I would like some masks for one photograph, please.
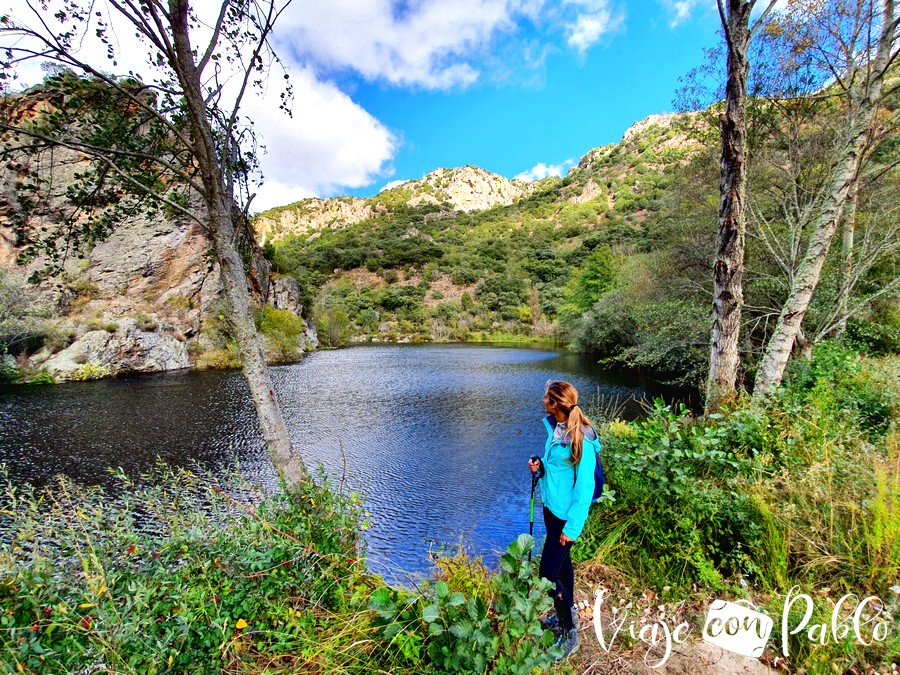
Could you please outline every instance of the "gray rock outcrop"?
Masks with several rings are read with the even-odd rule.
[[[312,198],[265,212],[254,219],[253,226],[260,241],[276,241],[288,235],[307,234],[314,236],[323,229],[341,229],[364,220],[371,219],[387,211],[389,205],[405,204],[411,206],[426,204],[441,205],[449,210],[470,212],[511,204],[529,194],[533,188],[533,184],[509,179],[474,166],[466,166],[462,168],[433,170],[421,179],[407,181],[374,197],[367,199],[344,197],[332,199]]]
[[[191,366],[187,346],[183,338],[180,342],[174,335],[141,330],[134,318],[126,318],[119,321],[115,331],[99,330],[89,331],[67,348],[51,357],[43,363],[43,368],[59,380],[88,379],[131,372],[152,372],[182,369]]]

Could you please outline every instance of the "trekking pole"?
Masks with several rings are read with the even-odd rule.
[[[531,478],[530,514],[529,517],[529,535],[533,537],[534,516],[535,494],[535,490],[539,477],[539,472],[533,472]],[[529,550],[528,559],[531,563],[531,550]]]

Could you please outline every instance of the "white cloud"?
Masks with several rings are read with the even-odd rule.
[[[670,27],[673,28],[684,21],[689,19],[694,9],[698,4],[698,0],[663,0],[669,14],[673,17],[670,20]]]
[[[625,19],[621,13],[614,12],[608,0],[565,0],[565,5],[569,6],[574,14],[574,19],[566,24],[567,44],[583,54],[592,46],[599,41],[602,36],[619,28]]]
[[[545,0],[421,0],[404,6],[401,12],[392,0],[344,0],[340,2],[297,2],[292,4],[280,21],[278,31],[280,41],[288,45],[299,60],[311,59],[322,66],[338,70],[350,68],[370,80],[381,80],[400,86],[414,85],[434,89],[469,85],[478,79],[479,73],[472,60],[486,52],[498,35],[517,31],[517,19],[526,16],[535,19]]]
[[[516,175],[513,179],[531,182],[552,176],[556,177],[560,177],[567,173],[569,169],[576,164],[576,160],[572,159],[568,159],[561,163],[548,165],[543,163],[538,163],[533,167]]]
[[[292,73],[295,99],[293,107],[293,117],[289,117],[270,101],[258,98],[248,99],[244,112],[254,120],[267,153],[260,159],[266,180],[253,203],[255,211],[286,203],[308,196],[328,196],[344,188],[363,187],[390,172],[390,164],[398,147],[398,140],[384,125],[331,83],[318,80],[310,69],[302,68]]]
[[[321,80],[308,67],[290,66],[294,91],[293,118],[278,109],[279,73],[273,73],[269,95],[257,96],[247,93],[241,113],[254,121],[254,128],[267,151],[259,157],[265,180],[252,204],[253,210],[260,210],[310,196],[328,196],[344,189],[365,186],[390,173],[390,164],[400,143],[390,130],[330,82]],[[84,26],[84,39],[78,40],[80,58],[102,69],[122,73],[130,70],[147,76],[158,76],[159,72],[148,65],[148,49],[134,47],[133,28],[113,12],[109,32],[116,59],[115,64],[106,57],[106,47],[94,36],[93,25]],[[38,58],[20,64],[17,84],[26,86],[40,82],[44,77]],[[26,9],[18,9],[10,14],[23,22],[32,20]],[[51,13],[43,17],[53,28],[57,25]],[[233,79],[226,84],[225,96],[236,87]],[[197,35],[197,44],[202,44],[202,35]],[[0,14],[6,9],[0,3]]]
[[[384,185],[379,191],[379,193],[398,187],[409,181],[405,180],[393,180]]]

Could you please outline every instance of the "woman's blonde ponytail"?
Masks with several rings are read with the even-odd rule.
[[[571,441],[570,460],[573,466],[577,466],[581,460],[585,426],[590,426],[591,423],[578,404],[578,392],[570,383],[562,381],[549,381],[547,387],[546,394],[567,417],[566,425],[567,431],[567,438]]]

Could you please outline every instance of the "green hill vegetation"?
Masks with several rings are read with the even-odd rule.
[[[306,304],[318,320],[322,344],[336,347],[353,340],[562,340],[624,366],[639,367],[667,380],[698,384],[705,375],[708,354],[711,272],[718,201],[718,143],[714,108],[706,113],[656,116],[634,126],[619,143],[591,150],[565,178],[548,178],[533,185],[530,194],[510,204],[468,214],[437,204],[408,205],[421,184],[411,182],[366,201],[379,215],[358,222],[322,227],[268,242],[265,247],[280,272],[298,278]],[[770,129],[757,135],[759,160],[751,172],[751,191],[759,195],[757,221],[772,231],[752,231],[748,237],[745,324],[741,358],[750,373],[786,293],[790,271],[769,241],[783,236],[795,248],[804,238],[778,221],[777,192],[787,178],[776,170],[786,151],[779,135],[787,123],[760,116]],[[867,299],[898,275],[897,216],[883,205],[897,195],[896,146],[890,140],[877,160],[889,169],[877,182],[862,188],[857,217],[869,247],[859,261],[868,261],[853,295],[865,305],[848,322],[847,335],[859,347],[889,354],[900,348],[900,316],[895,293]],[[840,286],[840,246],[834,246],[807,320],[809,336],[828,321]],[[807,126],[805,146],[793,149],[814,167],[817,129]],[[821,175],[810,169],[796,181],[821,182]]]

